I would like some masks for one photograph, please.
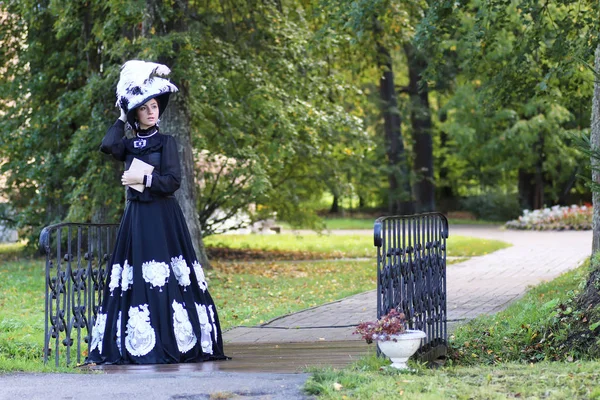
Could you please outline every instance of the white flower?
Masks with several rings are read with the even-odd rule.
[[[119,351],[119,352],[122,356],[121,341],[121,320],[122,312],[120,311],[119,310],[117,322],[116,341],[117,347]]]
[[[111,295],[115,288],[117,288],[120,284],[121,275],[122,271],[122,267],[118,264],[114,264],[112,267],[109,286],[111,294]]]
[[[178,348],[180,352],[184,353],[192,349],[198,341],[194,333],[187,311],[183,306],[183,305],[173,300],[172,304],[173,312],[173,327]]]
[[[189,286],[191,282],[189,277],[190,273],[190,269],[187,264],[182,255],[178,256],[180,257],[175,257],[171,258],[171,264],[175,276],[181,286]]]
[[[108,314],[98,313],[96,321],[94,326],[92,330],[92,341],[91,345],[90,350],[91,351],[98,347],[100,353],[102,353],[103,341],[104,334],[107,317]]]
[[[202,305],[196,304],[196,307],[198,315],[199,321],[202,326],[209,323],[208,316],[206,309],[206,306]]]
[[[148,354],[154,347],[156,343],[156,334],[150,323],[150,314],[147,303],[136,307],[130,307],[128,314],[129,318],[126,329],[126,336],[125,340],[126,348],[132,356],[142,356]]]
[[[165,263],[152,260],[153,261],[142,263],[142,271],[144,280],[149,283],[154,287],[160,287],[164,286],[168,279],[170,273],[168,265]]]
[[[206,306],[195,303],[199,320],[201,325],[201,343],[202,351],[207,354],[213,354],[211,333],[213,330],[213,328],[209,321]],[[215,332],[216,335],[216,329]]]
[[[121,285],[122,291],[125,291],[129,289],[130,285],[134,284],[133,283],[133,266],[128,264],[128,260],[125,260],[122,273],[122,278]]]
[[[199,262],[198,261],[194,261],[193,266],[194,271],[196,276],[196,278],[200,288],[203,292],[207,290],[208,287],[207,284],[203,270]]]

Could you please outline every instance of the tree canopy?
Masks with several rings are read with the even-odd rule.
[[[593,51],[598,44],[598,5],[592,1],[474,0],[449,1],[359,0],[253,0],[241,3],[222,1],[117,1],[13,0],[0,3],[0,115],[0,156],[2,173],[7,179],[3,192],[14,212],[4,217],[33,235],[45,225],[61,221],[116,221],[124,206],[124,193],[117,185],[122,166],[97,152],[101,137],[117,116],[114,92],[121,64],[135,58],[167,63],[172,70],[171,80],[181,88],[173,104],[181,111],[192,154],[187,162],[199,195],[194,200],[204,235],[218,232],[237,214],[256,219],[276,213],[278,218],[299,226],[318,224],[315,212],[325,193],[335,198],[359,197],[361,206],[388,212],[461,209],[464,198],[498,192],[519,198],[522,208],[581,201],[589,193],[577,176],[589,168],[589,160],[573,145],[571,136],[588,132],[593,84]]]

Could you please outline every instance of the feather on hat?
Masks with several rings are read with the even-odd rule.
[[[170,69],[165,65],[152,62],[148,62],[140,60],[130,60],[123,64],[121,68],[120,77],[116,91],[117,100],[116,105],[124,110],[127,115],[127,120],[132,127],[135,126],[135,109],[144,104],[152,98],[158,98],[159,106],[159,115],[162,115],[167,106],[170,94],[178,91],[177,87],[166,79],[159,77],[158,75],[165,76],[170,73]]]

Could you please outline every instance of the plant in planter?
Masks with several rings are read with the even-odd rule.
[[[413,330],[407,329],[407,323],[405,314],[393,308],[389,313],[383,316],[378,321],[364,322],[358,325],[353,334],[360,334],[369,344],[376,341],[380,350],[392,361],[392,367],[399,369],[407,369],[408,367],[406,363],[411,356],[417,351],[421,344],[421,340],[426,337],[425,332],[418,330]]]

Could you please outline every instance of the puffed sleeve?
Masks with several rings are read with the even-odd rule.
[[[122,120],[117,120],[108,130],[105,136],[102,141],[100,149],[103,153],[110,154],[116,159],[120,161],[125,161],[125,148],[123,140],[124,138],[124,130],[125,124]]]
[[[159,175],[156,171],[152,173],[152,179],[150,189],[151,193],[164,194],[172,194],[180,187],[181,177],[181,170],[176,140],[171,136],[165,136],[165,142],[163,146],[161,158],[161,172]],[[144,178],[144,183],[147,181]]]

